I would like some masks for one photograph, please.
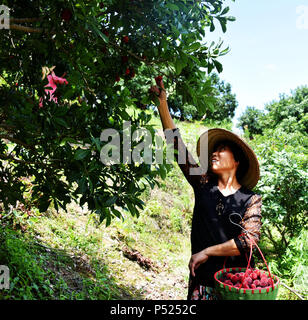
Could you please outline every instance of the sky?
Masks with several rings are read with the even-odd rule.
[[[222,39],[224,43],[223,48],[229,46],[230,52],[218,59],[223,65],[223,71],[219,75],[221,79],[231,84],[233,93],[235,93],[239,104],[233,120],[234,130],[239,117],[249,105],[261,110],[264,109],[265,104],[278,99],[280,94],[284,93],[288,95],[299,86],[308,85],[308,0],[238,0],[234,1],[228,0],[224,4],[231,8],[227,15],[234,16],[236,21],[227,23],[227,33],[222,32],[219,22],[215,22],[216,30],[208,35],[209,41]]]

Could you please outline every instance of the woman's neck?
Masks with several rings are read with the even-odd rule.
[[[224,191],[222,190],[233,192],[239,189],[241,186],[238,182],[235,175],[226,174],[224,175],[220,175],[218,178],[217,185],[219,189],[219,190]]]

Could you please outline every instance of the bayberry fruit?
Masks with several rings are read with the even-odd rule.
[[[254,272],[252,273],[251,274],[251,278],[254,280],[256,280],[258,277],[256,273]]]
[[[230,278],[234,275],[232,273],[228,273],[227,275],[227,279],[232,279]],[[157,82],[156,78],[155,79]]]
[[[261,277],[263,278],[260,280],[260,286],[265,287],[269,286],[268,285],[268,282],[266,278],[265,277]]]
[[[253,282],[251,277],[248,276],[245,280],[249,285]]]
[[[231,280],[235,285],[236,281],[237,283],[239,279],[237,275],[236,274],[231,277]]]
[[[260,286],[260,281],[259,280],[255,280],[254,279],[253,284],[257,286],[256,287]]]
[[[70,18],[71,20],[72,15],[71,11],[67,8],[63,9],[63,10],[61,14],[61,17],[64,21],[69,22]]]

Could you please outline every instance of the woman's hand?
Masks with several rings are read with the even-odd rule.
[[[205,252],[205,250],[203,250],[191,256],[191,258],[188,266],[193,277],[194,276],[195,278],[195,271],[201,264],[206,262],[207,261],[209,257]]]
[[[155,78],[155,80],[157,84],[157,86],[150,86],[152,87],[148,90],[152,93],[156,95],[159,100],[160,104],[167,101],[167,96],[161,76],[159,76]]]

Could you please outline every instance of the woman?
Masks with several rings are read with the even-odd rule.
[[[188,265],[190,272],[187,300],[205,300],[220,299],[214,288],[214,273],[222,268],[226,262],[226,267],[247,267],[247,255],[250,251],[250,241],[251,237],[257,244],[260,236],[262,198],[250,190],[257,184],[259,177],[259,166],[258,161],[253,151],[244,140],[230,131],[222,129],[210,129],[201,135],[197,144],[197,153],[201,163],[200,151],[206,142],[208,149],[207,160],[210,168],[203,174],[192,174],[191,169],[200,168],[184,144],[169,112],[163,81],[159,81],[158,86],[151,87],[151,91],[157,95],[160,103],[158,108],[165,135],[168,143],[168,132],[173,132],[174,149],[178,150],[176,157],[178,164],[187,180],[193,188],[195,197],[195,204],[193,214],[191,234],[191,245],[192,255]],[[250,266],[254,266],[253,258]],[[184,157],[185,161],[178,161]]]

